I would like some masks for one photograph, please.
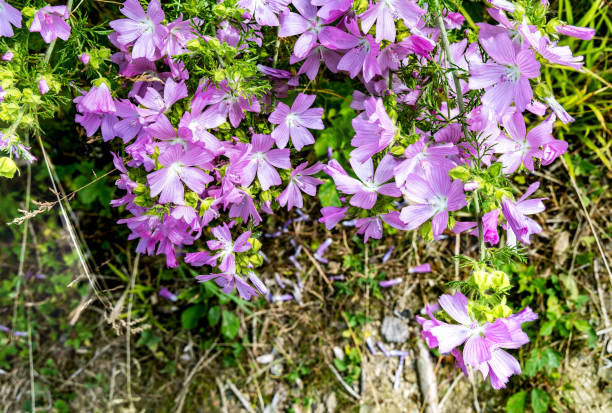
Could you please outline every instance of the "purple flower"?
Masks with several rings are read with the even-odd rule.
[[[154,122],[175,103],[179,100],[188,96],[187,88],[184,82],[177,83],[172,79],[168,79],[164,86],[164,96],[162,98],[158,91],[152,87],[147,87],[144,97],[136,96],[136,100],[146,108],[137,108],[138,112],[143,118],[143,122]]]
[[[499,209],[495,209],[486,213],[482,217],[482,222],[483,236],[484,240],[492,245],[496,245],[499,241],[499,236],[497,230],[499,213]]]
[[[104,82],[100,82],[98,86],[94,86],[78,101],[79,111],[86,113],[116,113],[116,107],[110,92],[108,85]]]
[[[595,34],[595,29],[586,27],[579,27],[565,24],[561,24],[554,27],[557,33],[565,35],[587,41],[592,39]]]
[[[332,243],[333,240],[331,238],[327,238],[317,249],[315,252],[314,257],[317,261],[324,263],[328,263],[328,260],[325,258],[323,256],[328,248]]]
[[[407,225],[409,230],[417,228],[432,217],[432,229],[434,238],[438,239],[448,225],[449,211],[455,211],[467,205],[463,189],[463,183],[459,180],[451,181],[447,171],[436,168],[429,171],[427,175],[427,180],[420,176],[415,174],[408,175],[403,190],[404,197],[414,204],[402,208],[401,218]]]
[[[431,272],[431,266],[429,263],[425,263],[414,267],[409,268],[408,271],[410,273],[427,273]]]
[[[21,28],[22,15],[20,11],[4,1],[5,0],[0,0],[0,36],[12,37],[14,33],[12,26],[19,28]]]
[[[274,141],[270,135],[257,134],[253,134],[252,141],[252,146],[250,150],[247,154],[247,163],[241,169],[242,179],[241,184],[246,187],[250,185],[254,179],[256,175],[263,190],[267,190],[272,186],[279,185],[283,182],[275,168],[287,169],[291,169],[289,149],[270,149],[274,146]]]
[[[571,123],[575,120],[563,107],[556,99],[551,93],[549,96],[543,98],[544,101],[550,108],[559,120],[565,124]]]
[[[151,197],[155,197],[161,193],[158,202],[162,204],[171,202],[180,205],[184,204],[184,190],[183,183],[196,193],[201,194],[204,190],[206,185],[214,179],[199,168],[208,169],[212,169],[210,163],[212,156],[209,152],[200,148],[196,147],[183,151],[182,145],[178,144],[169,147],[157,158],[158,162],[164,167],[147,175],[147,181],[150,187],[150,193]]]
[[[13,59],[14,55],[14,53],[12,52],[7,52],[3,54],[1,58],[2,61],[11,61]]]
[[[495,152],[503,154],[498,158],[503,166],[503,173],[508,174],[515,172],[522,163],[529,171],[533,172],[534,168],[533,158],[541,158],[543,154],[541,150],[539,149],[543,142],[552,140],[552,123],[548,122],[543,122],[532,129],[527,133],[524,119],[522,113],[516,111],[514,114],[510,114],[503,117],[503,124],[507,134],[499,136],[494,147]]]
[[[233,274],[236,273],[236,263],[234,253],[248,251],[252,247],[248,240],[249,240],[252,232],[248,231],[242,234],[233,242],[229,228],[225,222],[223,225],[211,229],[212,234],[218,240],[211,240],[207,241],[208,248],[212,250],[221,250],[213,258],[222,260],[218,266],[219,269],[225,273]]]
[[[330,206],[328,207],[324,207],[320,210],[323,216],[319,219],[319,222],[324,223],[328,230],[333,228],[339,222],[344,219],[345,215],[349,208],[347,207],[340,207]]]
[[[236,129],[245,117],[244,111],[256,112],[260,112],[260,105],[258,100],[254,97],[247,98],[243,96],[237,91],[231,89],[227,81],[224,81],[216,87],[211,85],[205,85],[206,91],[205,104],[211,105],[204,111],[203,115],[208,119],[211,128],[219,126],[225,122],[229,115],[230,124]]]
[[[394,182],[387,183],[393,176],[393,169],[396,163],[395,159],[389,153],[381,160],[374,173],[373,162],[371,158],[364,163],[360,163],[352,157],[350,163],[358,178],[356,179],[349,176],[336,160],[332,160],[324,169],[326,173],[332,177],[338,189],[342,192],[348,194],[354,194],[350,201],[351,205],[365,209],[371,209],[376,202],[378,193],[388,196],[395,197],[401,196],[401,193]]]
[[[48,84],[46,80],[45,79],[41,79],[38,83],[39,90],[41,94],[42,95],[46,94],[50,89]]]
[[[502,200],[502,212],[510,228],[508,231],[509,238],[507,244],[514,245],[517,239],[524,244],[530,244],[529,238],[531,234],[536,234],[542,231],[541,226],[527,215],[535,214],[544,211],[545,207],[542,200],[546,198],[526,199],[530,196],[539,188],[540,182],[535,182],[529,186],[524,195],[515,202],[505,197]]]
[[[416,174],[423,175],[432,169],[449,170],[456,165],[446,157],[459,154],[458,147],[451,143],[439,144],[438,145],[428,144],[422,139],[421,139],[406,148],[403,154],[405,159],[396,165],[394,170],[395,178],[398,187],[402,188],[403,185],[408,185],[407,179],[410,174]]]
[[[85,65],[87,65],[90,61],[90,55],[86,53],[82,53],[79,57],[79,60]]]
[[[266,26],[278,26],[279,22],[277,14],[286,11],[290,0],[239,0],[236,6],[246,9],[255,19],[259,25]]]
[[[395,42],[396,33],[395,20],[402,19],[407,28],[415,28],[421,17],[425,12],[412,0],[383,0],[370,5],[369,9],[358,16],[361,20],[361,26],[364,33],[368,33],[373,24],[376,23],[376,41],[380,43],[383,39],[391,42]]]
[[[301,208],[303,207],[303,198],[301,192],[304,192],[311,196],[316,196],[316,186],[323,184],[321,180],[310,176],[322,170],[323,166],[318,162],[308,168],[307,167],[308,162],[304,162],[297,167],[292,171],[290,180],[287,186],[277,198],[280,205],[283,206],[287,205],[287,209],[290,210],[294,207]]]
[[[311,133],[308,129],[323,129],[324,125],[321,119],[323,112],[323,108],[310,108],[316,97],[315,95],[306,95],[300,92],[290,107],[280,101],[269,117],[269,121],[274,124],[278,125],[271,134],[279,148],[284,148],[287,144],[290,136],[293,144],[298,151],[302,149],[305,145],[313,144],[315,141]]]
[[[534,53],[528,49],[523,49],[517,53],[510,38],[504,33],[493,37],[483,38],[479,41],[487,53],[493,58],[494,62],[489,62],[471,65],[469,84],[470,89],[489,88],[482,98],[483,104],[492,108],[499,113],[503,112],[514,102],[518,110],[522,112],[531,101],[533,97],[533,93],[529,80],[540,75],[540,64],[536,59]]]
[[[134,42],[131,53],[132,59],[145,58],[150,60],[154,60],[157,50],[162,48],[164,39],[167,31],[161,24],[165,16],[160,4],[159,0],[152,0],[148,5],[146,15],[138,0],[126,0],[119,12],[128,18],[111,21],[110,26],[118,33],[117,41],[124,46],[126,46]]]
[[[372,217],[360,218],[356,220],[355,225],[357,229],[356,233],[364,236],[364,243],[367,243],[370,238],[375,239],[381,239],[383,234],[383,228],[382,223],[380,217],[376,216]]]
[[[169,56],[174,56],[189,52],[188,51],[185,45],[191,40],[197,38],[197,35],[191,25],[191,20],[186,20],[184,21],[179,18],[169,24],[168,25],[168,34],[166,40],[166,46],[165,48]]]
[[[462,356],[465,363],[477,366],[492,359],[490,339],[498,342],[511,340],[511,333],[503,323],[488,323],[481,325],[468,315],[467,298],[462,294],[458,292],[453,295],[442,295],[439,300],[439,304],[449,316],[460,324],[449,324],[438,320],[438,325],[431,326],[429,331],[436,339],[440,353],[445,354],[465,343]]]
[[[330,22],[345,14],[349,10],[353,4],[355,0],[311,0],[311,4],[317,6],[322,6],[318,11],[317,15],[326,21],[324,22]]]
[[[364,101],[365,112],[353,119],[352,124],[356,134],[352,140],[351,145],[358,148],[351,152],[351,158],[355,158],[358,162],[364,162],[375,154],[385,149],[392,143],[396,133],[396,128],[386,111],[382,99],[370,97]]]
[[[205,282],[214,279],[215,283],[220,287],[224,293],[228,294],[232,292],[234,288],[236,288],[241,298],[249,301],[251,297],[258,295],[258,291],[246,282],[242,277],[237,274],[231,273],[221,273],[219,274],[200,275],[195,278],[200,282]]]
[[[177,295],[168,290],[166,287],[161,287],[158,293],[159,295],[160,296],[169,300],[173,302],[176,302],[178,298]]]
[[[216,263],[216,258],[211,256],[208,252],[204,251],[198,251],[200,252],[188,253],[186,255],[184,261],[189,264],[193,266],[200,266],[205,265],[214,266]]]
[[[45,6],[38,11],[33,20],[29,30],[31,32],[40,32],[41,35],[46,43],[50,43],[58,37],[64,41],[69,38],[71,30],[70,26],[64,21],[70,17],[66,6]]]
[[[533,49],[539,53],[542,57],[550,62],[571,67],[580,71],[585,57],[581,56],[574,57],[569,46],[558,46],[556,42],[552,42],[548,37],[544,35],[535,27],[527,25],[525,21],[523,22],[519,27],[519,31],[522,36]]]
[[[322,26],[322,22],[317,15],[317,7],[310,4],[310,0],[293,0],[292,3],[299,12],[299,14],[291,12],[280,14],[280,26],[278,34],[279,37],[286,37],[300,35],[295,44],[293,54],[298,58],[304,58],[317,43],[317,36],[327,36],[328,28]]]
[[[340,60],[337,66],[338,70],[347,71],[352,79],[362,72],[365,82],[369,82],[375,75],[381,75],[381,70],[377,58],[380,51],[380,45],[370,34],[362,35],[359,30],[355,25],[349,25],[350,34],[335,27],[328,27],[327,37],[318,39],[326,47],[333,50],[348,50]]]

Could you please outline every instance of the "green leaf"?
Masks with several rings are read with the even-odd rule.
[[[181,324],[183,328],[188,330],[196,327],[199,321],[204,315],[204,307],[202,304],[198,304],[189,307],[182,312],[181,317]]]
[[[230,340],[234,338],[237,335],[240,325],[238,318],[232,313],[223,309],[222,315],[221,334]]]
[[[560,353],[550,348],[546,348],[544,349],[537,349],[533,350],[525,365],[524,373],[529,377],[533,377],[538,371],[545,371],[549,374],[556,369],[560,367],[562,358]]]
[[[17,170],[17,167],[13,160],[7,157],[1,157],[0,160],[0,176],[2,176],[8,178],[13,178],[14,175]]]
[[[221,315],[221,311],[219,307],[220,306],[214,306],[209,309],[207,316],[208,321],[211,326],[213,326],[217,325],[220,320]]]
[[[533,389],[531,392],[531,405],[534,413],[545,413],[548,409],[548,405],[550,401],[550,398],[547,393],[542,390],[538,389]]]
[[[544,323],[540,329],[539,334],[541,336],[547,336],[551,334],[556,323],[555,319]]]
[[[578,330],[581,332],[586,332],[590,330],[591,328],[590,324],[585,320],[583,319],[577,319],[573,321],[573,326]]]
[[[526,398],[527,394],[525,391],[521,391],[516,393],[509,398],[506,404],[506,413],[523,413],[525,408]]]
[[[323,207],[332,206],[338,206],[336,207],[343,206],[339,198],[337,190],[335,185],[333,181],[329,181],[319,186],[319,199]]]

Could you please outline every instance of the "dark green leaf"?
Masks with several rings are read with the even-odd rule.
[[[507,413],[522,413],[524,412],[527,393],[525,391],[521,391],[516,393],[509,398],[506,404],[506,409]]]
[[[538,389],[533,389],[531,392],[531,405],[534,413],[544,413],[548,410],[548,406],[550,399],[547,393],[542,390]]]
[[[214,306],[209,309],[207,317],[208,321],[211,326],[213,326],[217,325],[220,319],[221,315],[221,311],[219,307],[220,306]]]
[[[204,315],[204,306],[200,304],[196,304],[198,305],[191,306],[184,310],[181,316],[181,324],[184,329],[192,329],[196,327],[199,321]]]
[[[223,336],[230,340],[234,338],[237,334],[239,329],[240,324],[238,318],[232,313],[228,311],[224,310],[222,313],[222,317],[221,332]]]

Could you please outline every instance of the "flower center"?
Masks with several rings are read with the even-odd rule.
[[[516,65],[506,66],[506,70],[504,75],[505,79],[509,81],[516,82],[520,79],[521,75],[520,68]]]
[[[178,176],[179,176],[181,171],[185,166],[182,162],[178,161],[173,163],[172,163],[169,168],[170,171],[168,172],[176,174]]]
[[[288,127],[293,127],[297,125],[298,119],[298,118],[297,114],[293,113],[289,113],[286,117],[285,122]]]
[[[379,190],[379,185],[375,183],[372,181],[368,181],[364,182],[364,189],[365,187],[366,191],[373,192],[377,192],[378,188]]]
[[[430,201],[430,205],[433,206],[437,213],[446,210],[448,200],[446,196],[441,195],[437,195]]]

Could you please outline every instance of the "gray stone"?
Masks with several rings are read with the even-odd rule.
[[[385,316],[382,325],[382,333],[385,338],[388,342],[401,343],[405,342],[408,338],[410,332],[407,323],[401,319],[396,317],[389,316]]]

